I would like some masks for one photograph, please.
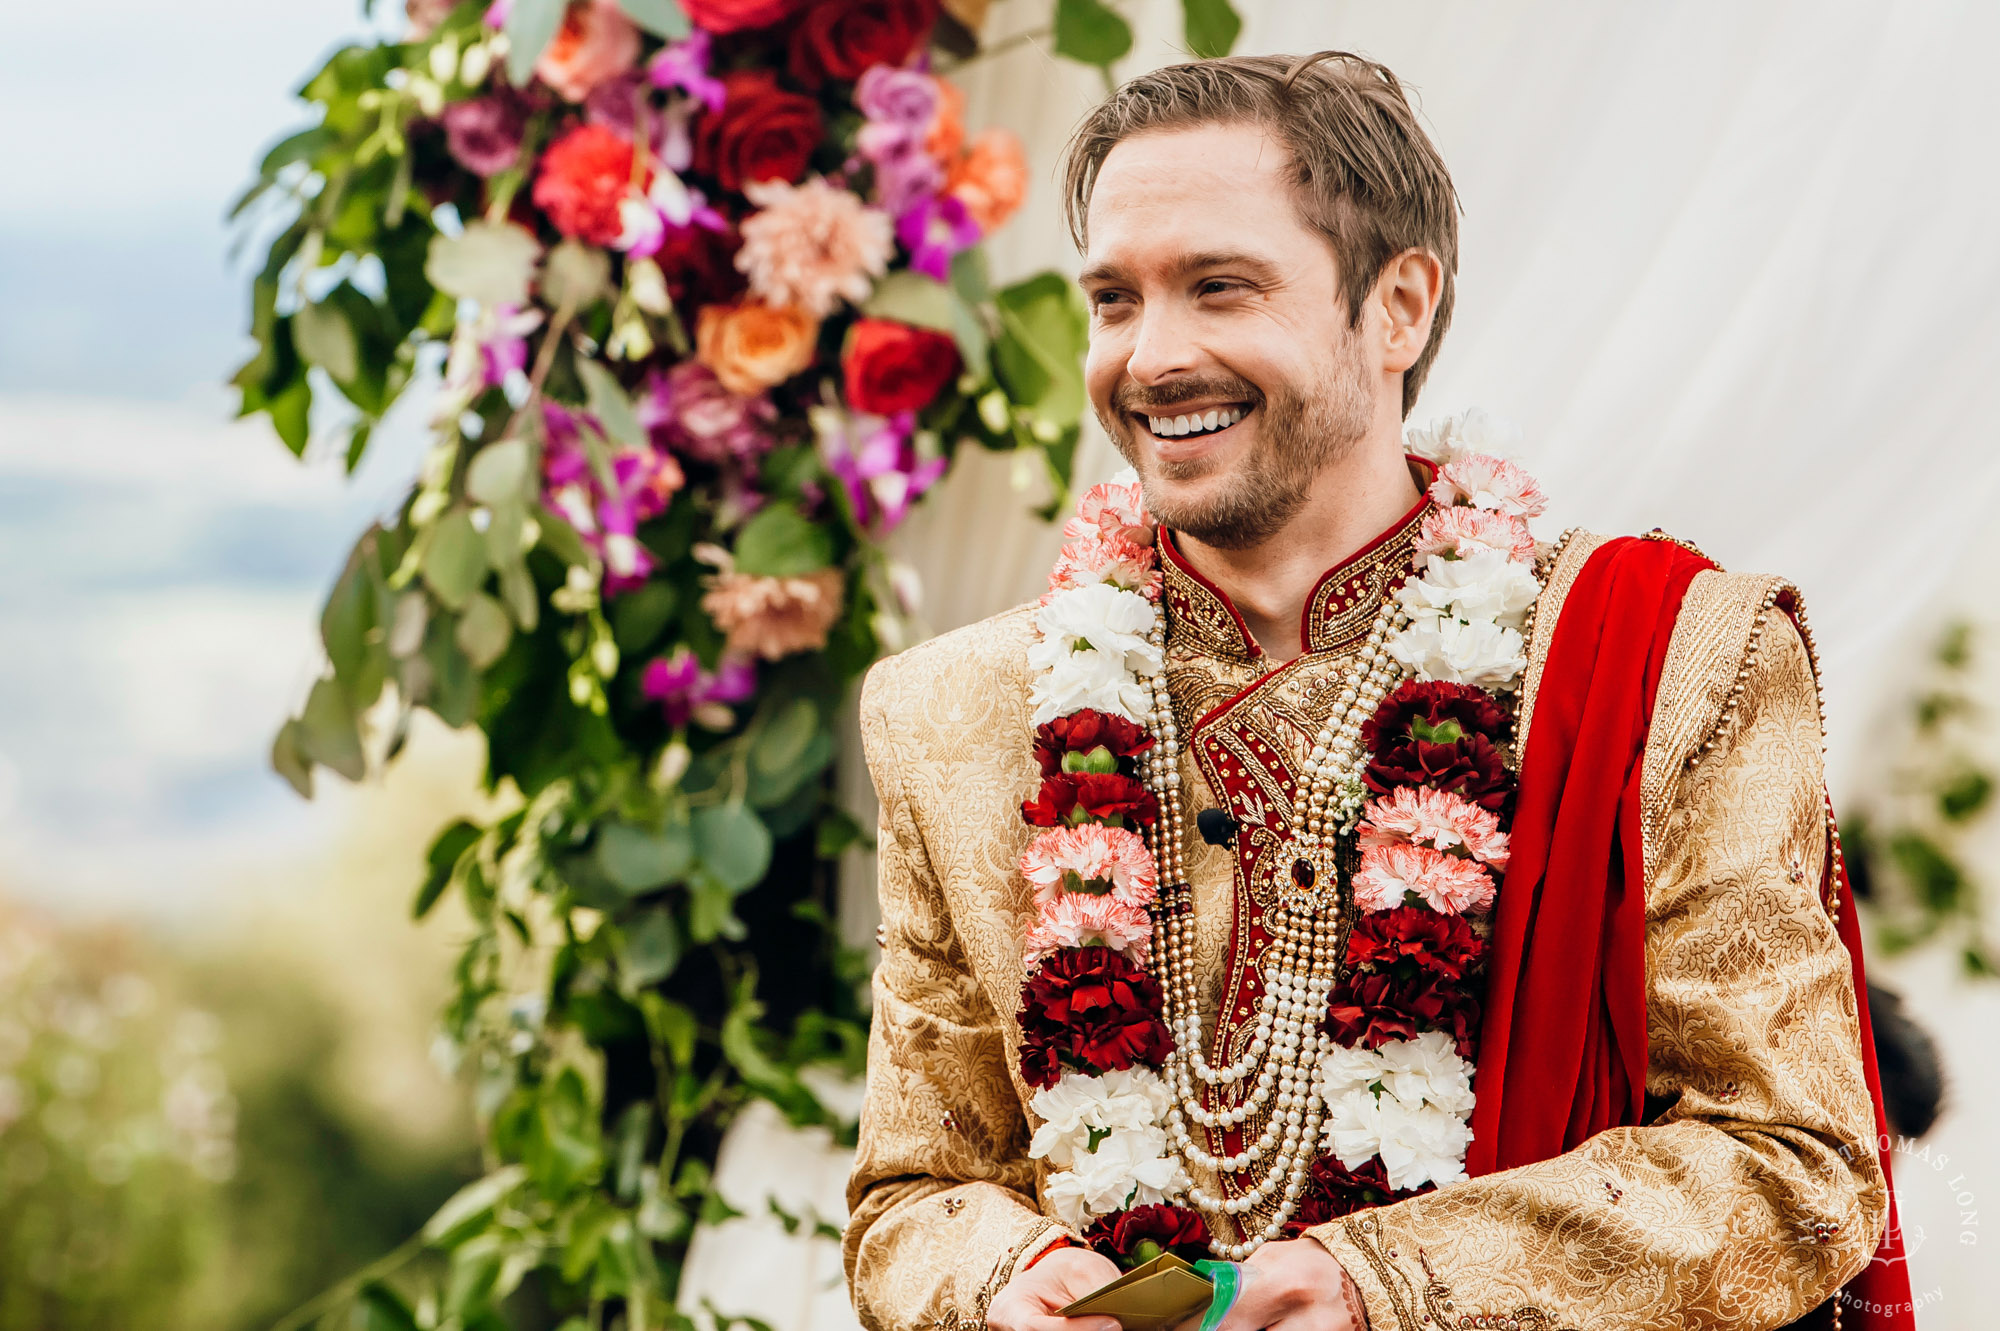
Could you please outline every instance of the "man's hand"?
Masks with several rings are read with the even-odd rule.
[[[1113,1318],[1101,1316],[1061,1318],[1057,1311],[1117,1278],[1121,1271],[1109,1258],[1083,1247],[1068,1247],[1052,1251],[1025,1270],[1018,1272],[992,1300],[986,1320],[990,1331],[1121,1331],[1120,1324]]]
[[[1323,1245],[1309,1238],[1266,1244],[1244,1261],[1239,1296],[1216,1331],[1367,1331],[1365,1312],[1340,1263]],[[1176,1331],[1195,1331],[1199,1318],[1184,1324]]]

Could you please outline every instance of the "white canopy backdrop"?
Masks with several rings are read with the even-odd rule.
[[[2000,487],[2000,426],[1988,397],[2000,379],[2000,88],[1989,67],[2000,40],[2000,7],[1985,0],[1709,0],[1672,6],[1529,0],[1236,0],[1246,19],[1239,52],[1358,51],[1387,63],[1407,82],[1452,171],[1464,204],[1457,314],[1414,420],[1477,403],[1523,427],[1526,459],[1555,500],[1541,535],[1576,524],[1614,533],[1662,526],[1737,570],[1782,572],[1801,586],[1820,642],[1833,736],[1830,776],[1842,803],[1865,791],[1881,758],[1868,741],[1944,603],[1985,610]],[[1940,1036],[1954,1084],[1952,1112],[1919,1153],[1900,1161],[1913,1276],[1927,1328],[1985,1326],[1979,1201],[2000,1207],[2000,1148],[1987,1139],[2000,1086],[1983,1035],[2000,1023],[2000,986],[1965,989],[1935,959],[1878,967]],[[933,628],[968,622],[1037,594],[1058,539],[1028,519],[1010,459],[969,457],[903,532],[900,554],[922,573]],[[1102,91],[1100,80],[1029,41],[963,72],[973,125],[1004,124],[1022,134],[1038,176],[1028,209],[989,246],[998,277],[1077,263],[1058,221],[1053,165],[1074,122]],[[741,1236],[715,1234],[693,1255],[687,1300],[760,1315],[786,1331],[844,1325],[838,1301],[823,1298],[826,1259],[773,1245],[767,1262],[744,1263]],[[1129,5],[1142,40],[1120,75],[1178,59],[1176,0]],[[997,3],[988,42],[1046,24],[1042,0]],[[1102,479],[1116,460],[1098,437],[1085,446],[1078,481]],[[855,937],[873,932],[865,886],[848,905]],[[754,1290],[703,1256],[729,1247],[732,1271],[761,1268]],[[757,1150],[737,1150],[735,1185],[754,1190]],[[860,803],[868,784],[857,763],[847,779]]]

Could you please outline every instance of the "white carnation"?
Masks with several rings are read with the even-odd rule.
[[[1178,1161],[1169,1154],[1164,1130],[1150,1125],[1142,1128],[1116,1129],[1100,1141],[1095,1151],[1078,1154],[1071,1169],[1049,1175],[1045,1191],[1059,1218],[1073,1229],[1082,1229],[1097,1216],[1133,1206],[1160,1203],[1184,1191],[1187,1181]]]
[[[1087,708],[1121,716],[1143,725],[1152,699],[1149,690],[1125,666],[1123,660],[1096,650],[1074,651],[1041,668],[1029,687],[1035,725]]]
[[[1036,615],[1041,638],[1028,649],[1028,662],[1037,673],[1030,687],[1036,724],[1089,707],[1143,723],[1151,695],[1141,680],[1160,670],[1160,651],[1146,638],[1155,621],[1155,608],[1145,597],[1103,582],[1066,590],[1052,597]]]
[[[1407,1106],[1423,1103],[1456,1115],[1469,1115],[1474,1103],[1472,1084],[1473,1066],[1457,1053],[1455,1042],[1446,1033],[1431,1031],[1408,1040],[1386,1042],[1372,1054],[1382,1070],[1380,1079],[1386,1090]]]
[[[1316,1083],[1329,1108],[1324,1135],[1327,1147],[1349,1168],[1357,1168],[1379,1154],[1391,1186],[1401,1190],[1431,1182],[1442,1185],[1464,1177],[1463,1160],[1472,1135],[1467,1121],[1473,1106],[1472,1065],[1458,1055],[1453,1041],[1443,1033],[1429,1032],[1410,1040],[1386,1042],[1375,1050],[1339,1047],[1320,1059]]]
[[[1029,1150],[1030,1157],[1048,1159],[1054,1166],[1066,1168],[1088,1153],[1091,1132],[1153,1129],[1167,1113],[1169,1094],[1161,1078],[1144,1068],[1109,1072],[1101,1077],[1075,1073],[1064,1074],[1055,1085],[1035,1091],[1029,1106],[1043,1121],[1034,1134]]]
[[[1392,657],[1419,677],[1492,689],[1508,689],[1526,665],[1525,644],[1519,632],[1488,620],[1471,623],[1449,618],[1414,620],[1408,627],[1391,636],[1386,646]]]
[[[1414,620],[1435,619],[1446,615],[1468,621],[1492,621],[1518,630],[1541,589],[1528,566],[1499,551],[1481,550],[1459,559],[1448,559],[1439,554],[1428,557],[1423,576],[1408,580],[1396,596]]]
[[[1485,454],[1512,460],[1518,456],[1522,436],[1519,427],[1476,406],[1462,413],[1437,418],[1427,427],[1408,427],[1405,433],[1405,446],[1408,451],[1440,465],[1447,464],[1469,454]]]

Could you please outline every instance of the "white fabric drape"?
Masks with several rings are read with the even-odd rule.
[[[1867,787],[1869,722],[1937,600],[1981,585],[2000,484],[2000,442],[1984,399],[2000,367],[2000,85],[1988,68],[2000,41],[2000,7],[1987,0],[1719,0],[1653,6],[1584,0],[1236,0],[1247,21],[1238,51],[1356,50],[1385,62],[1407,82],[1453,174],[1464,204],[1457,315],[1413,420],[1477,403],[1523,427],[1526,461],[1555,499],[1542,535],[1576,523],[1612,533],[1662,526],[1737,570],[1782,572],[1801,586],[1821,645],[1837,794]],[[1979,1249],[1960,1216],[1966,1192],[2000,1196],[2000,1153],[1974,1129],[1997,1085],[1967,1011],[1993,1016],[2000,1002],[1926,980],[1918,1011],[1942,1033],[1963,1108],[1932,1139],[1953,1166],[1909,1165],[1913,1261],[1928,1327],[1984,1325],[1975,1303]],[[924,577],[930,625],[949,629],[1036,594],[1058,541],[1026,518],[1008,458],[968,458],[902,533],[897,549]],[[1103,88],[1095,74],[1051,59],[1040,41],[964,71],[972,125],[1006,124],[1024,137],[1039,192],[989,250],[999,279],[1077,263],[1057,218],[1053,172],[1064,137]],[[1141,44],[1121,74],[1177,59],[1178,0],[1132,5]],[[989,40],[1046,24],[1046,3],[996,4]],[[1115,464],[1107,444],[1090,440],[1078,480],[1100,480]],[[873,930],[866,890],[849,894],[848,920],[857,939]],[[846,784],[865,803],[868,782],[855,764]]]

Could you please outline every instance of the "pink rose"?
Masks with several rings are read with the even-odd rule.
[[[570,102],[583,102],[596,87],[635,67],[641,46],[638,30],[619,8],[615,0],[583,0],[570,6],[560,29],[536,63],[535,72],[539,78]]]

